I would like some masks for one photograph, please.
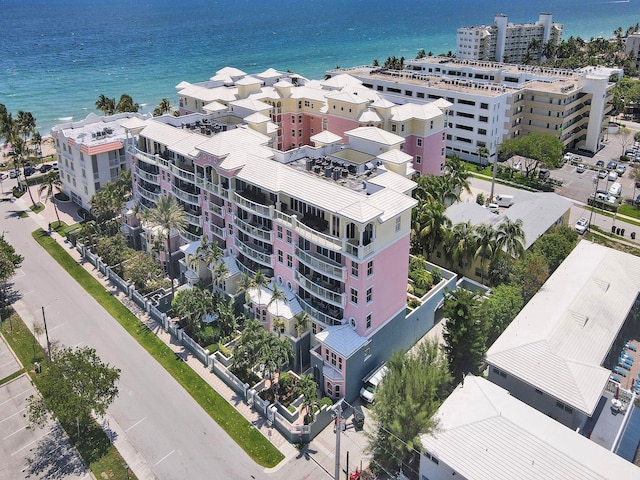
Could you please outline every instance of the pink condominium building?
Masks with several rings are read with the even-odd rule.
[[[132,170],[135,201],[151,209],[161,195],[173,195],[184,205],[189,226],[183,233],[171,232],[175,251],[167,261],[175,262],[185,282],[196,284],[199,279],[212,276],[211,267],[191,262],[203,235],[223,249],[227,273],[215,281],[216,288],[244,303],[245,295],[240,293],[244,274],[252,279],[259,270],[268,278],[270,284],[249,289],[244,312],[262,322],[265,328],[287,337],[295,348],[295,369],[311,368],[326,396],[355,398],[365,375],[390,356],[392,350],[411,347],[433,324],[433,314],[446,286],[451,287],[456,278],[448,272],[419,309],[407,309],[407,284],[411,211],[417,202],[411,197],[416,173],[440,173],[444,159],[445,140],[444,113],[437,105],[395,104],[382,99],[348,75],[340,75],[324,83],[270,69],[254,76],[226,67],[210,80],[199,84],[179,83],[180,117],[165,116],[148,119],[134,118],[122,124],[127,132],[126,148]],[[133,242],[151,250],[156,231],[129,212],[125,229]],[[286,300],[271,300],[276,287],[284,291]],[[306,313],[309,321],[304,329],[297,320]]]

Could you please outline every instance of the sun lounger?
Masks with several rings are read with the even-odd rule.
[[[612,373],[610,376],[611,380],[615,381],[616,382],[621,383],[622,379],[620,376]]]
[[[614,369],[615,372],[623,377],[625,377],[627,376],[627,372],[618,366],[617,365]]]
[[[635,352],[637,351],[637,347],[630,342],[626,342],[626,347]]]
[[[633,362],[635,359],[636,358],[628,353],[627,353],[626,349],[623,349],[620,356],[623,357],[627,358],[631,361]]]
[[[632,365],[624,362],[618,361],[618,366],[626,370],[630,371],[632,367]]]

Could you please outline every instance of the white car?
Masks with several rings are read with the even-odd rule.
[[[6,180],[8,177],[9,179],[8,174],[4,173],[0,173],[0,180]]]
[[[610,171],[608,177],[608,181],[613,182],[615,182],[618,178],[618,173],[615,171]]]
[[[11,169],[9,172],[9,177],[11,178],[15,178],[17,177],[17,173],[15,169]]]
[[[589,223],[587,219],[583,217],[578,220],[575,225],[575,230],[581,235],[585,233],[588,228],[589,224]]]
[[[583,164],[579,164],[576,169],[576,172],[579,173],[584,173],[586,169],[585,165]]]

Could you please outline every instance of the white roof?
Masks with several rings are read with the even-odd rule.
[[[341,88],[345,86],[354,85],[361,85],[362,81],[350,75],[346,74],[340,74],[325,80],[321,81],[320,83],[323,87],[336,88]]]
[[[409,195],[416,186],[416,183],[412,180],[401,175],[390,172],[379,168],[377,173],[378,174],[367,179],[367,183],[379,186],[384,188],[389,189]]]
[[[392,107],[391,111],[392,115],[392,120],[397,121],[406,121],[411,119],[424,120],[429,120],[443,115],[442,110],[432,103],[422,104],[406,103],[408,104],[399,105]]]
[[[263,79],[276,78],[284,74],[272,68],[268,68],[268,69],[262,72],[255,75],[255,76]]]
[[[250,85],[261,84],[262,80],[250,75],[248,75],[240,79],[235,82],[236,85]]]
[[[381,144],[389,146],[396,145],[404,142],[404,138],[393,133],[371,126],[373,127],[359,127],[355,129],[344,132],[349,137],[355,137],[364,139]]]
[[[395,106],[396,104],[383,98],[377,100],[371,105],[378,108],[390,108]]]
[[[246,75],[246,73],[234,67],[225,67],[215,72],[216,76],[211,79],[218,77],[242,77]]]
[[[203,110],[207,112],[211,112],[224,111],[228,109],[229,108],[225,105],[217,101],[213,101],[213,102],[208,103],[203,106]]]
[[[430,103],[441,109],[446,109],[450,108],[453,104],[450,102],[442,98],[438,99],[437,99]]]
[[[487,362],[589,415],[594,412],[610,374],[602,365],[625,319],[640,291],[640,258],[582,240],[486,353]]]
[[[250,97],[243,99],[231,101],[231,105],[240,107],[249,110],[257,112],[262,112],[271,110],[273,107],[270,105],[255,98]]]
[[[397,165],[405,164],[413,160],[412,156],[398,149],[392,149],[377,156],[377,158],[382,160],[385,162]]]
[[[375,122],[381,122],[382,118],[374,111],[376,110],[368,109],[362,112],[358,118],[358,122],[364,123]]]
[[[269,285],[265,287],[248,289],[247,291],[252,302],[258,305],[268,306],[267,309],[272,316],[279,316],[287,319],[291,319],[296,315],[302,311],[302,309],[294,293],[288,289],[283,287],[279,287],[285,294],[286,301],[276,300],[269,305],[272,299],[273,291]]]
[[[353,104],[360,104],[367,103],[370,101],[366,96],[358,95],[355,93],[345,90],[341,90],[334,92],[330,92],[325,95],[326,98],[340,101]]]
[[[469,375],[452,393],[441,406],[436,415],[438,426],[434,434],[421,436],[422,448],[440,461],[445,463],[463,478],[477,480],[547,479],[552,480],[625,479],[640,478],[640,469],[629,462],[509,395],[506,390],[482,378]]]
[[[365,345],[367,339],[357,334],[349,324],[344,325],[330,326],[316,334],[316,338],[327,347],[334,351],[338,354],[347,358]]]
[[[130,130],[139,128],[143,128],[147,123],[144,119],[137,117],[132,117],[122,122],[121,125],[124,129]]]
[[[269,116],[263,114],[258,112],[256,112],[244,118],[244,121],[248,123],[257,124],[268,122],[271,120]]]
[[[203,143],[198,146],[198,149],[207,153],[220,157],[225,156],[234,151],[245,151],[250,148],[266,144],[270,138],[249,128],[236,128],[215,135],[206,139]]]
[[[198,248],[200,248],[201,244],[200,240],[193,242],[180,246],[179,249],[186,255],[184,256],[191,255],[196,255]]]
[[[342,137],[327,130],[325,130],[309,138],[311,141],[326,144],[332,144],[341,141]]]
[[[190,83],[185,81],[182,81],[175,86],[176,90],[181,90],[185,88],[190,85],[191,85]]]

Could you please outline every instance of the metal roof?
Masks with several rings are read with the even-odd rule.
[[[366,344],[367,339],[357,334],[349,324],[344,325],[330,326],[316,334],[316,338],[326,347],[334,351],[338,354],[346,358],[350,356]]]
[[[487,362],[589,415],[594,412],[610,374],[602,365],[640,291],[640,258],[582,240],[486,353]]]
[[[441,462],[445,463],[463,478],[478,480],[546,479],[551,480],[629,479],[640,478],[640,469],[636,466],[513,397],[504,389],[482,378],[468,375],[465,379],[444,402],[436,414],[438,424],[434,433],[420,436],[423,449]]]
[[[377,127],[359,127],[345,132],[345,135],[364,139],[381,144],[390,146],[399,144],[405,142],[404,138],[393,133],[381,129]]]

